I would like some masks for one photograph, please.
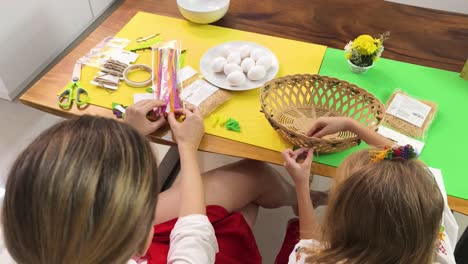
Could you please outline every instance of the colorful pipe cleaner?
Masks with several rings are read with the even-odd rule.
[[[241,132],[241,128],[239,123],[236,119],[220,114],[214,114],[210,116],[211,124],[212,122],[212,127],[214,128],[218,126],[226,128],[228,130],[236,132]]]
[[[112,105],[112,111],[113,113],[118,119],[125,118],[125,110],[127,107],[117,103],[113,102]]]
[[[416,158],[417,158],[418,154],[414,148],[410,145],[409,144],[404,146],[386,147],[382,150],[370,150],[370,156],[371,156],[370,160],[373,162],[378,162],[384,160],[394,160],[392,161],[410,160]]]
[[[237,132],[241,132],[241,130],[240,125],[238,121],[232,118],[229,118],[225,126],[226,129],[229,130]]]

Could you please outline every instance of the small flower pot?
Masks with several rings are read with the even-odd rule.
[[[354,65],[350,60],[347,60],[351,70],[354,73],[359,74],[367,72],[368,70],[369,69],[375,65],[373,64],[371,65],[366,67],[358,66]]]

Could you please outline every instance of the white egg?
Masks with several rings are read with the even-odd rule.
[[[271,63],[272,61],[270,69],[272,68],[279,67],[278,64],[278,62],[272,58]]]
[[[228,57],[228,55],[232,52],[233,48],[229,45],[224,45],[221,50],[221,55],[226,58]]]
[[[219,73],[217,72],[223,72],[225,64],[227,63],[227,60],[223,57],[218,57],[213,60],[212,68],[213,72]]]
[[[228,63],[234,63],[239,65],[241,62],[241,56],[239,52],[232,52],[228,55],[227,59]]]
[[[241,64],[242,69],[245,73],[249,73],[248,72],[251,68],[255,66],[255,61],[251,58],[250,57],[243,59],[243,60]]]
[[[272,61],[271,56],[265,55],[261,57],[256,61],[256,65],[263,66],[267,72],[272,66]]]
[[[239,71],[237,71],[230,73],[227,77],[227,81],[228,81],[230,85],[235,86],[239,86],[243,84],[245,82],[246,78],[244,74],[245,73],[243,73]]]
[[[251,51],[250,56],[252,58],[256,61],[261,57],[265,55],[265,53],[262,49],[256,48]]]
[[[239,51],[242,59],[249,57],[251,52],[251,47],[248,45],[244,45],[239,48]]]
[[[264,78],[266,74],[265,68],[262,66],[254,66],[249,70],[247,75],[249,79],[255,81],[260,80]]]
[[[227,75],[231,74],[230,73],[238,71],[238,72],[242,72],[242,68],[237,64],[233,63],[228,63],[224,65],[224,73]]]

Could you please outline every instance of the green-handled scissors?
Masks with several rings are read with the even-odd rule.
[[[58,97],[58,103],[61,108],[66,109],[72,108],[71,107],[73,99],[77,106],[82,106],[88,103],[90,98],[87,91],[83,89],[80,82],[81,70],[82,66],[81,63],[76,63],[73,70],[72,79],[69,83],[65,89]],[[76,94],[75,92],[76,89]]]

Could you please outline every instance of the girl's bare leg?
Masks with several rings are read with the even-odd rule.
[[[268,165],[261,162],[250,160],[241,160],[241,161],[226,165],[202,174],[205,191],[206,205],[218,205],[223,207],[229,212],[239,212],[243,214],[247,222],[252,226],[255,222],[259,206],[267,208],[277,208],[283,206],[292,206],[296,204],[296,200],[294,187],[285,180],[278,172]],[[176,181],[173,186],[159,195],[156,213],[156,223],[161,223],[177,217],[178,213],[179,197],[178,183]]]

